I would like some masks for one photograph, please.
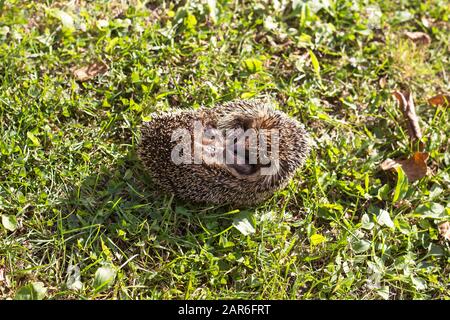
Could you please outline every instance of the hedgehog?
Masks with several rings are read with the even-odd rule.
[[[303,165],[310,151],[309,137],[303,124],[274,108],[270,101],[254,99],[252,100],[235,100],[210,108],[202,107],[195,110],[179,110],[152,115],[151,120],[142,124],[140,141],[138,147],[138,155],[144,167],[162,191],[173,195],[177,198],[189,202],[218,205],[229,205],[237,207],[254,206],[268,199],[277,191],[285,187],[299,168]]]

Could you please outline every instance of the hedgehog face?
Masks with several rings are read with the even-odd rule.
[[[194,125],[194,137],[190,140],[193,146],[194,152],[201,152],[201,159],[205,164],[216,166],[228,171],[237,177],[243,178],[247,176],[254,175],[261,166],[261,164],[258,157],[256,143],[257,132],[251,128],[249,129],[241,127],[237,127],[232,129],[218,129],[215,124],[209,124],[203,127]],[[195,137],[196,134],[201,135],[200,139]]]
[[[228,203],[236,205],[248,205],[257,203],[267,198],[275,191],[284,186],[303,163],[309,150],[306,133],[301,124],[279,111],[275,111],[266,103],[255,100],[249,101],[234,101],[212,109],[200,109],[196,111],[184,111],[158,116],[152,121],[143,125],[141,142],[139,146],[139,155],[144,164],[148,168],[158,184],[165,190],[173,193],[181,198],[197,202],[208,202],[217,204]],[[174,132],[182,134],[174,138]]]
[[[275,148],[271,142],[271,137],[277,130],[256,130],[250,122],[242,125],[237,125],[232,129],[218,129],[210,124],[203,128],[200,133],[203,137],[200,139],[193,139],[192,143],[197,146],[196,140],[201,141],[197,150],[202,150],[202,159],[206,165],[213,165],[227,171],[237,178],[242,179],[254,180],[258,176],[265,173],[261,169],[269,168],[275,160],[273,152]]]

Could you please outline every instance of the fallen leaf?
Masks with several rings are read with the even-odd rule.
[[[423,17],[422,16],[421,21],[424,26],[424,27],[429,28],[430,28],[431,24],[430,19],[425,18],[427,17]]]
[[[5,280],[4,272],[5,273],[4,271],[6,270],[4,268],[0,268],[0,282],[6,281]]]
[[[449,220],[438,225],[439,233],[443,238],[450,241],[450,224]]]
[[[419,119],[416,114],[415,107],[412,95],[409,91],[402,92],[396,91],[392,93],[397,99],[400,105],[401,110],[403,114],[407,121],[408,127],[408,131],[409,135],[413,141],[417,139],[418,140],[422,139],[422,134],[421,129],[419,123]]]
[[[421,45],[428,45],[431,43],[431,39],[429,35],[425,33],[421,32],[410,32],[406,31],[408,32],[404,32],[405,36],[415,43]]]
[[[385,88],[387,81],[387,76],[383,76],[385,77],[381,77],[379,80],[379,84],[381,88]]]
[[[440,94],[428,99],[428,102],[433,106],[443,106],[448,107],[450,104],[450,95],[446,95]]]
[[[86,81],[93,78],[98,75],[106,73],[108,69],[108,66],[102,62],[97,62],[90,64],[90,65],[79,68],[73,68],[72,71],[77,80],[82,81]]]
[[[381,165],[381,169],[385,171],[388,170],[394,169],[398,166],[401,166],[407,177],[409,182],[412,182],[418,180],[427,175],[429,171],[426,162],[429,156],[429,153],[419,152],[415,152],[412,157],[406,160],[396,160],[388,159],[384,161]]]

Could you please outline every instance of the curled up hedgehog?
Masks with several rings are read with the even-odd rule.
[[[296,171],[304,162],[309,152],[308,135],[301,123],[274,109],[269,102],[261,100],[237,100],[211,108],[202,108],[195,110],[181,110],[155,115],[150,121],[142,124],[141,139],[138,149],[139,158],[158,186],[166,192],[172,193],[178,198],[188,201],[211,204],[228,204],[239,207],[255,205],[270,197],[275,191],[285,187]]]

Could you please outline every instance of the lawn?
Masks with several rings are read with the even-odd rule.
[[[359,299],[450,299],[450,231],[445,232],[450,220],[450,107],[429,98],[450,93],[449,1],[317,1],[221,1],[217,0],[167,1],[42,1],[0,0],[0,299]],[[286,188],[253,209],[191,205],[159,192],[135,155],[142,123],[154,111],[210,107],[229,100],[270,97],[278,108],[305,124],[314,147],[307,162]],[[409,124],[393,91],[411,91],[422,134],[416,144],[408,129]],[[408,159],[419,152],[429,156],[416,166],[382,170],[385,159]],[[427,172],[412,180],[409,170],[423,171]]]

